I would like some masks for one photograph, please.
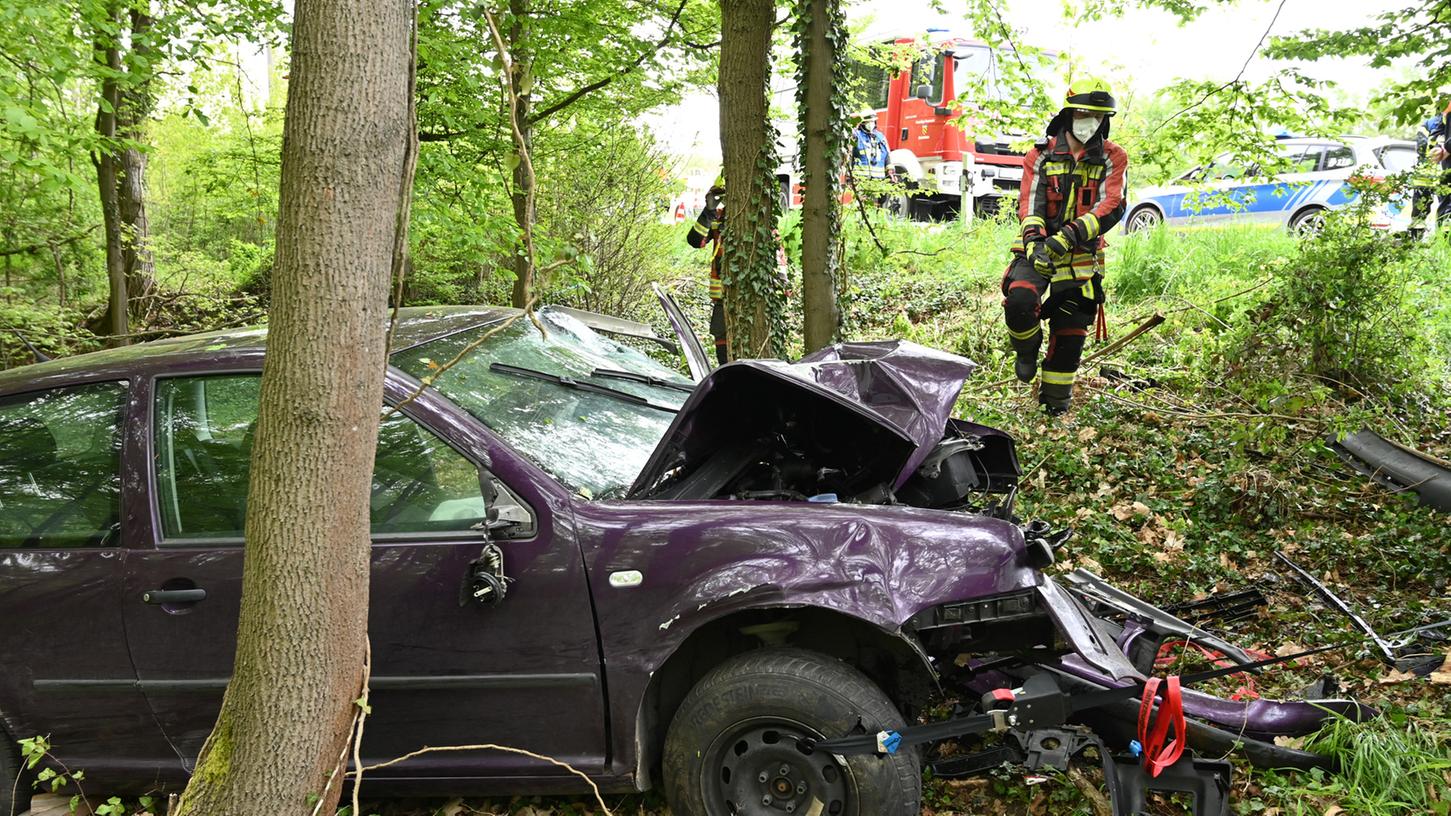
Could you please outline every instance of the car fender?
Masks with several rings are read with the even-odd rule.
[[[757,610],[814,608],[857,621],[902,643],[904,625],[919,612],[934,605],[1034,588],[1042,584],[1042,575],[1028,563],[1021,531],[1009,522],[977,515],[896,506],[778,502],[637,500],[575,503],[577,534],[589,573],[605,667],[616,756],[633,768],[637,746],[634,729],[651,678],[695,631],[729,615]]]

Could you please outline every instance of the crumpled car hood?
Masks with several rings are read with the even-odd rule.
[[[742,436],[761,430],[759,418],[766,412],[789,403],[798,413],[809,416],[823,442],[851,445],[861,459],[858,480],[864,484],[875,478],[897,489],[908,479],[942,437],[959,392],[976,365],[964,358],[903,340],[838,343],[791,363],[773,360],[744,360],[721,367],[704,377],[679,412],[631,488],[630,497],[647,497],[669,472],[690,471],[727,445],[744,443]]]

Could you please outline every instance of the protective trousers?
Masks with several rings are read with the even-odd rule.
[[[728,352],[725,317],[723,299],[713,299],[709,326],[714,342],[718,365],[725,365],[728,361]]]
[[[1442,162],[1441,167],[1440,188],[1421,186],[1414,188],[1412,202],[1412,215],[1411,228],[1413,236],[1420,236],[1425,228],[1426,219],[1430,211],[1432,200],[1436,200],[1436,225],[1438,235],[1443,233],[1451,224],[1451,191],[1451,166],[1451,162]]]
[[[1054,281],[1035,270],[1031,262],[1021,256],[1015,256],[1003,279],[1005,322],[1016,353],[1036,361],[1042,342],[1042,321],[1048,321],[1049,337],[1047,349],[1042,361],[1038,401],[1054,412],[1066,411],[1071,405],[1074,382],[1089,328],[1093,323],[1102,300],[1099,279]]]

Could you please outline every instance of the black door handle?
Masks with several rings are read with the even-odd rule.
[[[143,593],[142,600],[148,604],[168,604],[195,603],[206,599],[207,593],[205,589],[199,588],[191,589],[165,590],[151,590]]]

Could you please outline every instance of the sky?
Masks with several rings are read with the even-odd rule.
[[[1406,7],[1403,0],[1244,0],[1210,10],[1183,27],[1168,12],[1131,8],[1120,17],[1072,27],[1062,13],[1063,0],[1000,0],[1008,24],[1023,32],[1025,43],[1070,55],[1086,72],[1101,76],[1117,87],[1131,87],[1136,92],[1150,92],[1181,78],[1229,81],[1239,72],[1279,9],[1270,35],[1289,34],[1309,28],[1341,29],[1372,22],[1380,12]],[[929,0],[846,0],[849,25],[871,40],[920,32],[929,27],[946,27],[970,36],[970,27],[953,10],[963,8],[961,0],[941,0],[947,14],[934,10]],[[679,105],[649,117],[649,125],[669,151],[679,156],[718,157],[718,109],[712,94],[693,94]],[[1376,86],[1399,74],[1395,69],[1372,71],[1364,60],[1328,59],[1306,66],[1307,74],[1334,82],[1352,99],[1364,99]],[[1256,56],[1244,71],[1246,79],[1264,79],[1288,65]]]

